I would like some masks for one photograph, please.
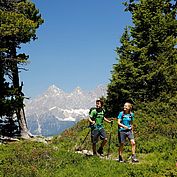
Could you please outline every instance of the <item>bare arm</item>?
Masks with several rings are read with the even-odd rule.
[[[121,123],[121,119],[118,119],[118,126],[123,127],[125,129],[129,129],[129,128]]]
[[[107,119],[109,118],[104,117],[104,120],[109,123],[113,122],[112,121],[112,119],[110,120]]]
[[[90,119],[88,119],[91,124],[95,124],[95,121],[91,119],[91,117],[88,118]]]

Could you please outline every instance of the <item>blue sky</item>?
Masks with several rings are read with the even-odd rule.
[[[131,23],[131,15],[123,10],[126,8],[122,5],[123,0],[44,0],[32,0],[36,5],[45,21],[39,28],[37,32],[38,39],[27,44],[21,46],[22,48],[18,51],[29,55],[29,64],[25,67],[29,70],[20,72],[20,77],[24,84],[23,90],[27,97],[33,98],[39,95],[51,85],[55,85],[66,92],[70,92],[78,86],[87,91],[94,89],[98,85],[108,84],[111,77],[111,72],[113,64],[116,63],[116,54],[114,50],[120,45],[119,41],[125,27]]]

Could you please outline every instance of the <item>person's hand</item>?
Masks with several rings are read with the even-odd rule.
[[[113,120],[110,121],[111,125],[113,125]]]
[[[91,124],[94,125],[95,123],[95,121],[92,121]]]
[[[129,127],[127,126],[123,127],[127,130],[129,130]]]

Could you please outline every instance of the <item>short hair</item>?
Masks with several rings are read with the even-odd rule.
[[[96,103],[99,102],[100,102],[103,107],[103,100],[99,99],[98,100],[97,98]]]

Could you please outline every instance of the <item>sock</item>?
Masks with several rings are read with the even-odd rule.
[[[135,158],[136,157],[135,154],[132,154],[132,158]]]

